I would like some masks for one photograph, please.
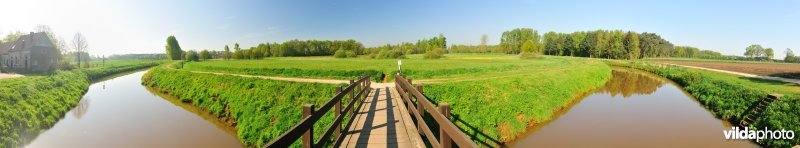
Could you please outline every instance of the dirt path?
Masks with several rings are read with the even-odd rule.
[[[345,80],[325,79],[317,79],[305,78],[283,77],[267,76],[253,75],[237,74],[217,72],[211,72],[195,71],[191,71],[189,72],[207,74],[223,75],[243,77],[252,78],[268,79],[273,80],[287,81],[300,82],[315,83],[336,84],[349,83],[349,80]],[[394,83],[372,83],[370,88],[375,88],[394,87]]]
[[[763,79],[770,80],[785,82],[790,83],[800,84],[800,80],[796,79],[791,79],[778,77],[764,76],[746,73],[737,72],[724,70],[708,68],[683,65],[668,63],[662,63],[665,64],[672,65],[690,68],[706,70],[731,74],[747,77]]]
[[[24,77],[24,75],[14,74],[4,73],[0,73],[0,79],[13,78]]]

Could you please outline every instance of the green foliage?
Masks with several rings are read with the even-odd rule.
[[[444,49],[440,48],[435,48],[437,49],[434,49],[425,53],[424,55],[424,59],[442,59],[440,58],[444,57],[445,52]]]
[[[204,50],[200,52],[199,55],[200,59],[205,60],[212,59],[212,58],[209,51],[208,50]]]
[[[353,51],[341,49],[335,52],[334,57],[339,58],[350,58],[357,57],[356,53]]]
[[[800,103],[800,92],[797,86],[766,80],[744,78],[737,76],[715,72],[691,69],[675,66],[658,66],[643,62],[621,62],[607,61],[608,64],[613,65],[630,67],[649,71],[675,81],[696,98],[707,108],[711,110],[719,117],[728,121],[737,122],[741,120],[746,114],[748,110],[762,99],[766,97],[768,93],[779,93],[788,95],[783,100],[779,100],[768,106],[765,112],[760,115],[751,126],[761,129],[768,126],[771,130],[778,129],[785,129],[789,130],[800,131],[800,123],[796,121],[800,118],[800,112],[796,112]],[[770,147],[788,147],[794,145],[800,144],[800,140],[771,140],[762,140],[761,143]]]
[[[252,147],[261,146],[279,136],[299,122],[301,118],[303,104],[314,104],[319,107],[333,96],[336,85],[313,83],[306,83],[270,80],[232,76],[194,73],[182,70],[168,69],[158,67],[152,70],[143,76],[143,84],[177,97],[183,102],[190,103],[222,119],[227,119],[227,123],[235,123],[238,138],[246,145]],[[333,119],[332,114],[328,114],[321,119],[321,123],[315,124],[314,129],[324,129],[328,127]],[[319,137],[324,130],[315,130],[315,137]]]
[[[197,53],[195,51],[191,50],[187,51],[184,58],[183,59],[187,61],[199,61],[199,57]]]
[[[526,42],[530,40],[536,42],[540,42],[540,37],[537,31],[530,28],[518,28],[510,31],[506,31],[502,33],[500,45],[503,47],[502,52],[504,53],[513,54],[520,53],[521,46]]]
[[[532,64],[509,72],[504,72],[498,75],[490,74],[485,74],[482,80],[468,81],[461,81],[445,83],[424,84],[425,95],[437,103],[446,102],[452,105],[452,113],[454,117],[454,124],[477,141],[487,141],[491,139],[502,141],[510,141],[527,131],[528,126],[552,120],[555,111],[567,106],[576,99],[580,99],[579,94],[602,86],[611,76],[611,69],[601,62],[592,60],[555,57],[542,57],[542,60],[518,60]]]
[[[181,60],[181,59],[183,52],[177,40],[174,36],[170,35],[166,40],[167,44],[166,45],[166,51],[167,57],[171,59],[172,60]]]
[[[68,71],[58,71],[50,75],[42,76],[31,76],[19,78],[4,79],[0,79],[0,147],[14,147],[21,146],[30,141],[32,137],[40,133],[40,131],[50,128],[63,117],[65,113],[77,105],[79,101],[88,88],[90,80],[93,80],[123,72],[132,70],[141,69],[145,67],[157,65],[161,61],[109,61],[106,66],[93,67],[93,68]]]

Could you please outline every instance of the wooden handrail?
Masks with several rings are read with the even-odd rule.
[[[438,108],[433,105],[427,97],[422,94],[422,87],[414,88],[410,79],[407,79],[397,73],[395,76],[395,84],[398,92],[408,108],[409,112],[417,120],[418,130],[420,130],[420,134],[426,138],[433,147],[438,147],[447,148],[451,147],[451,143],[454,142],[460,147],[467,148],[473,148],[478,147],[476,143],[471,140],[468,136],[460,130],[449,120],[450,112],[450,105],[446,103],[440,103]],[[440,137],[438,141],[424,120],[425,111],[428,112],[439,126],[440,132]],[[416,104],[412,100],[414,97]]]
[[[361,109],[361,105],[354,109],[355,104],[362,104],[357,102],[363,102],[363,100],[371,90],[370,86],[369,75],[363,75],[356,81],[351,80],[349,86],[343,89],[337,87],[337,94],[329,101],[323,105],[318,110],[314,110],[314,104],[308,104],[304,105],[303,118],[300,122],[277,138],[265,145],[265,147],[276,148],[288,147],[302,137],[303,147],[323,147],[330,141],[331,136],[336,136],[334,141],[338,141],[343,138],[341,134],[342,128],[341,123],[344,119],[345,115],[342,113],[350,113],[351,115],[347,124],[348,128],[355,118],[355,110]],[[327,128],[325,133],[321,136],[317,142],[314,142],[313,131],[313,125],[323,116],[335,106],[335,118],[331,126]],[[350,96],[350,101],[344,110],[340,111],[342,99],[348,95]]]

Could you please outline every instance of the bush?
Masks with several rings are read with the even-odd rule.
[[[380,51],[376,57],[376,58],[381,59],[400,59],[405,58],[405,57],[404,53],[401,50],[395,49],[391,50],[384,50]]]
[[[444,57],[444,53],[445,53],[444,49],[440,48],[435,48],[437,49],[434,49],[425,53],[423,58],[426,59],[439,59],[443,57]]]
[[[346,58],[347,56],[344,50],[338,50],[334,53],[334,57],[337,58]]]
[[[199,61],[199,57],[197,53],[194,51],[187,51],[185,55],[185,58],[183,58],[187,61]]]

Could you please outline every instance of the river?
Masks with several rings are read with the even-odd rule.
[[[722,130],[730,130],[731,125],[727,122],[716,118],[711,111],[706,109],[695,99],[674,82],[656,75],[638,70],[614,67],[612,79],[601,88],[586,96],[570,107],[563,110],[551,121],[532,128],[527,135],[510,144],[513,147],[760,147],[751,141],[733,140],[725,140]]]
[[[215,118],[204,113],[189,105],[183,104],[168,96],[160,94],[141,85],[141,79],[145,70],[93,83],[77,106],[70,111],[57,123],[51,128],[43,132],[26,146],[31,148],[62,147],[167,147],[243,147],[235,136],[234,130],[218,122]]]

